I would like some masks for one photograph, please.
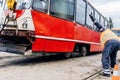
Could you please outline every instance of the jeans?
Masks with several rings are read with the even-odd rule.
[[[114,68],[114,66],[116,63],[116,56],[119,49],[120,43],[119,41],[113,39],[108,41],[107,41],[104,48],[101,61],[102,61],[103,69],[109,69],[111,68],[109,67]]]

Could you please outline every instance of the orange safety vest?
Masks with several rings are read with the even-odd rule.
[[[108,40],[112,39],[119,40],[120,40],[118,36],[113,32],[109,29],[106,30],[101,33],[101,34],[100,38],[102,46],[103,49],[105,44]]]

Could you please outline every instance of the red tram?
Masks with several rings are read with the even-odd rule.
[[[109,21],[92,6],[88,1],[84,0],[17,0],[16,8],[15,9],[13,13],[14,19],[15,20],[7,20],[6,17],[9,13],[6,3],[5,3],[3,16],[2,17],[0,23],[4,28],[1,27],[1,31],[0,36],[6,40],[9,40],[13,42],[23,46],[27,49],[32,49],[33,54],[38,53],[45,52],[44,55],[47,53],[51,54],[56,53],[56,54],[63,53],[65,57],[70,57],[70,55],[80,54],[83,56],[90,52],[102,51],[100,41],[100,33],[99,33],[97,28],[92,22],[89,17],[89,14],[92,12],[98,21],[109,28]]]

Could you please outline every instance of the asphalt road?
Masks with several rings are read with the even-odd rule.
[[[67,59],[65,59],[60,56],[49,56],[45,57],[37,56],[25,56],[13,54],[4,52],[0,52],[0,80],[82,80],[92,74],[101,69],[101,53],[90,53],[92,54],[85,57],[79,57]],[[104,77],[98,76],[93,79],[94,80],[107,80],[111,78]],[[117,58],[120,58],[120,51]]]

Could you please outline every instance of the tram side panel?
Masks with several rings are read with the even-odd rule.
[[[72,52],[74,48],[73,49],[74,45],[74,42],[68,41],[65,39],[73,39],[74,37],[74,23],[68,21],[53,17],[49,15],[35,11],[32,11],[32,15],[35,28],[35,31],[36,39],[32,46],[33,53],[35,50],[35,52],[39,51],[52,52]]]

